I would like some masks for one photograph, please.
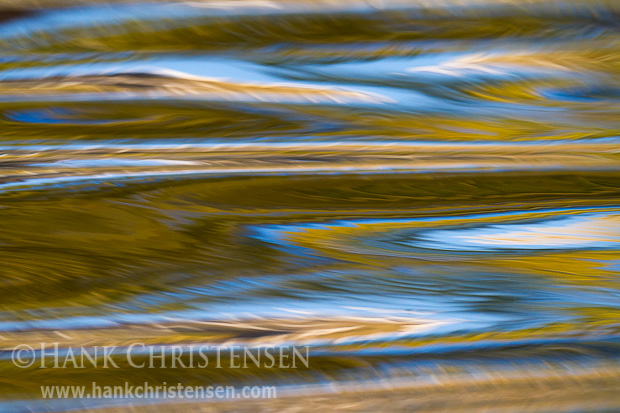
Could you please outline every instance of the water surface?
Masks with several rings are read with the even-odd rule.
[[[279,385],[279,400],[143,405],[144,411],[222,411],[326,408],[355,411],[477,411],[481,409],[551,411],[612,411],[620,408],[620,55],[619,4],[612,0],[520,1],[291,0],[159,2],[1,1],[0,19],[0,344],[0,410],[20,412],[102,408],[121,411],[129,402],[104,400],[40,400],[40,385],[134,382],[208,384]],[[309,345],[312,350],[311,368],[292,370],[80,370],[17,369],[10,361],[8,350],[21,343],[59,342],[63,346],[128,345],[136,340],[156,344]]]

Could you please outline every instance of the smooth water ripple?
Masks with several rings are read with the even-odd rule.
[[[18,412],[79,410],[134,411],[271,411],[324,409],[358,411],[614,411],[620,409],[620,93],[620,3],[610,0],[324,0],[72,1],[0,1],[0,410]],[[152,344],[269,346],[306,345],[313,349],[310,368],[294,370],[132,370],[98,371],[22,370],[10,363],[10,349],[21,343],[57,342],[62,347],[129,346],[135,339]],[[187,384],[278,384],[282,397],[276,400],[183,403],[177,400],[155,405],[125,400],[41,400],[39,385],[79,384],[91,379],[103,382],[183,382]]]

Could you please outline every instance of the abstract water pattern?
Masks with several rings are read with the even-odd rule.
[[[614,0],[199,0],[182,2],[1,0],[0,11],[0,410],[9,412],[83,410],[124,411],[130,403],[122,400],[41,400],[40,385],[100,383],[277,384],[280,396],[277,400],[150,403],[131,401],[134,411],[302,411],[320,409],[351,411],[584,411],[620,409],[620,3]],[[312,357],[308,369],[169,369],[20,369],[11,362],[11,349],[20,344],[57,343],[61,346],[128,346],[137,339],[146,344],[309,345]]]

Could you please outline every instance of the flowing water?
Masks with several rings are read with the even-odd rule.
[[[135,409],[181,411],[236,410],[465,411],[493,410],[583,411],[620,409],[620,5],[616,0],[306,0],[203,0],[171,3],[0,0],[0,258],[0,411],[59,411],[67,409],[122,409],[129,401],[41,399],[40,385],[98,383],[277,384],[281,397],[276,400],[149,404]],[[19,344],[58,343],[62,346],[126,346],[136,341],[153,344],[310,345],[310,367],[294,369],[20,369],[12,364],[10,349]]]

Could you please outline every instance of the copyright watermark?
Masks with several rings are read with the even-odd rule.
[[[169,385],[165,382],[160,385],[152,385],[147,382],[139,385],[134,385],[127,382],[122,385],[113,386],[103,385],[93,382],[91,386],[41,386],[42,398],[47,399],[270,399],[277,398],[277,388],[273,386],[245,386],[240,388],[231,386],[186,386],[180,383]]]
[[[60,347],[58,343],[41,343],[37,346],[22,344],[14,347],[11,354],[12,363],[19,368],[140,368],[216,368],[245,369],[249,368],[286,369],[309,368],[310,353],[308,346],[273,346],[255,347],[230,345],[226,346],[188,345],[147,345],[143,343],[136,343],[126,346]]]
[[[35,353],[34,349],[30,346],[25,344],[22,344],[17,346],[13,349],[11,357],[14,365],[21,368],[27,368],[32,366],[36,361]]]

